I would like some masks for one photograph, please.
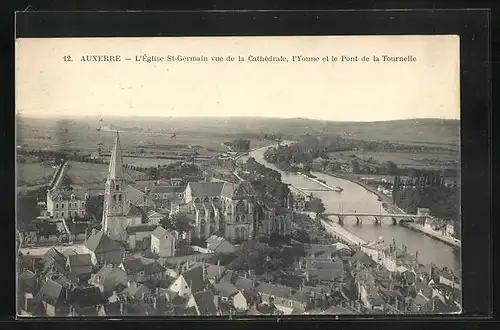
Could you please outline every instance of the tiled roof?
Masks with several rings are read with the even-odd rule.
[[[147,216],[142,208],[135,205],[131,205],[125,212],[125,215],[128,217],[140,217],[142,218]]]
[[[215,235],[211,235],[206,241],[208,249],[219,253],[231,253],[235,251],[235,247],[233,245],[223,238]]]
[[[160,213],[153,210],[151,210],[147,212],[147,217],[150,218],[156,217],[163,218],[164,216],[164,215]]]
[[[214,284],[214,289],[216,293],[224,297],[229,297],[239,292],[238,288],[236,288],[233,284],[226,282],[223,282],[225,281]]]
[[[292,289],[289,287],[278,285],[273,284],[264,282],[260,282],[257,286],[255,290],[260,293],[264,293],[278,297],[283,298],[288,298],[290,297],[292,293]]]
[[[88,223],[84,222],[80,222],[66,221],[69,231],[70,229],[71,234],[75,235],[82,234],[86,233],[86,231],[88,227]]]
[[[191,195],[194,197],[211,197],[220,196],[224,185],[224,183],[218,182],[189,182],[187,187],[190,187],[191,191]]]
[[[162,238],[166,236],[170,231],[166,229],[161,226],[157,226],[154,230],[151,235],[157,238]]]
[[[247,291],[255,289],[254,286],[254,282],[252,279],[248,279],[243,277],[239,277],[239,275],[236,279],[234,284],[235,286],[236,287],[241,290],[247,290]]]
[[[70,303],[78,310],[79,307],[86,308],[84,307],[89,307],[93,306],[102,305],[108,301],[101,292],[98,287],[92,286],[88,287],[77,287],[71,290],[70,297]]]
[[[40,290],[35,299],[42,301],[48,302],[52,305],[56,305],[61,299],[62,298],[63,286],[49,279],[45,283]]]
[[[88,266],[92,266],[91,255],[89,254],[73,254],[68,257],[68,261],[70,266],[73,267]]]
[[[354,314],[353,312],[345,308],[337,306],[332,306],[325,310],[324,314],[331,315],[339,315],[350,314]]]
[[[127,274],[136,274],[141,271],[144,271],[146,277],[147,276],[163,272],[165,271],[165,268],[152,259],[149,259],[141,256],[135,258],[124,261],[123,264],[125,270]]]
[[[128,235],[133,234],[141,232],[153,232],[157,226],[158,225],[141,224],[139,225],[134,225],[128,226],[126,229]]]
[[[75,196],[75,200],[85,200],[85,196],[86,192],[88,194],[87,190],[83,189],[74,189],[70,191],[69,190],[57,189],[53,189],[49,191],[49,195],[52,200],[54,200],[58,198],[58,196],[61,196],[64,201],[69,200],[71,200],[71,196],[73,195]]]
[[[114,241],[108,236],[101,231],[99,231],[89,237],[86,242],[85,245],[89,250],[95,253],[101,253],[105,252],[122,250],[121,246],[118,242]]]
[[[44,266],[44,271],[45,271],[53,267],[55,267],[57,271],[61,273],[65,273],[67,271],[65,270],[67,258],[60,252],[55,248],[52,248],[46,252],[42,259],[42,263]]]
[[[168,186],[163,185],[161,186],[157,186],[150,192],[152,193],[156,193],[161,194],[166,193],[170,196],[172,196],[172,194],[176,194],[173,196],[177,197],[177,194],[180,193],[184,193],[186,186],[172,186],[168,185]]]
[[[193,293],[201,291],[204,287],[203,274],[203,270],[201,266],[197,266],[188,270],[181,274],[186,282],[190,287]]]
[[[198,308],[198,310],[200,315],[211,315],[213,316],[217,314],[217,309],[215,305],[214,299],[214,295],[209,291],[202,291],[204,292],[200,292],[193,294],[194,299]]]
[[[101,285],[103,285],[104,293],[111,294],[113,290],[115,290],[120,284],[126,286],[128,281],[127,280],[127,274],[121,269],[108,264],[104,266],[99,270],[94,278],[97,278],[98,275],[100,280],[96,281]]]
[[[222,266],[215,265],[207,263],[199,262],[193,262],[194,266],[200,266],[205,269],[206,275],[207,278],[217,280],[225,274],[226,268]]]

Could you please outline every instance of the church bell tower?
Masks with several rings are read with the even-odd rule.
[[[123,167],[122,152],[120,142],[119,134],[117,131],[109,165],[109,169],[105,187],[103,214],[102,223],[102,232],[107,233],[109,228],[108,227],[109,223],[108,218],[115,216],[120,216],[124,215],[126,204],[125,182],[123,172]]]

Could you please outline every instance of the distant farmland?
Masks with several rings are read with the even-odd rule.
[[[131,157],[124,157],[123,160],[124,164],[129,165],[131,165],[141,167],[154,167],[160,165],[160,166],[167,165],[181,161],[183,160],[178,159],[163,159],[151,158]]]
[[[84,186],[88,184],[104,183],[107,177],[108,171],[108,165],[104,164],[94,164],[78,162],[71,161],[69,164],[69,168],[66,175],[74,185],[79,185]],[[132,182],[138,180],[147,180],[147,175],[141,172],[125,169],[125,181]]]
[[[17,178],[19,186],[29,186],[40,185],[49,183],[56,169],[52,168],[52,166],[43,165],[40,163],[28,163],[22,164],[17,163]]]

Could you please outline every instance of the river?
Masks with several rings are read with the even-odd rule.
[[[439,241],[401,226],[393,226],[390,218],[383,219],[381,226],[376,226],[373,218],[364,217],[362,225],[356,225],[355,217],[345,217],[344,222],[344,227],[365,240],[370,241],[383,236],[385,242],[395,241],[398,246],[405,244],[409,252],[415,254],[418,250],[418,259],[420,263],[425,264],[432,262],[437,265],[448,267],[461,277],[461,270],[460,252]],[[313,173],[320,179],[325,180],[327,184],[333,187],[341,186],[344,190],[340,193],[331,191],[310,191],[316,196],[322,199],[326,209],[325,213],[332,212],[369,212],[386,213],[376,195],[357,184],[347,180],[333,177],[322,173]],[[281,173],[283,182],[289,184],[306,191],[310,189],[324,189],[324,187],[301,175],[282,171],[264,159],[263,155],[267,147],[251,151],[249,155],[240,159],[244,161],[250,157],[254,157],[256,161]]]

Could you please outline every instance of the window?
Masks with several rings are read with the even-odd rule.
[[[115,188],[115,190],[119,190],[119,185],[116,185]]]
[[[60,202],[62,200],[62,196],[59,196],[58,199]]]
[[[163,199],[167,199],[168,197],[167,193],[164,193],[163,195]]]
[[[158,199],[159,196],[158,193],[154,193],[154,199]]]
[[[59,205],[57,202],[55,205],[56,210],[57,208],[58,210]]]
[[[65,208],[65,203],[61,203],[61,208]]]
[[[179,193],[178,198],[181,199],[183,198],[183,193]]]
[[[85,202],[82,202],[81,205],[81,207],[85,207]]]
[[[64,217],[64,212],[61,212],[61,217]]]
[[[85,215],[85,211],[82,210],[81,213],[82,217],[83,216]]]
[[[71,200],[75,200],[75,196],[73,193],[71,196]]]
[[[59,213],[57,210],[55,213],[55,214],[56,219],[59,215]]]
[[[293,303],[294,302],[290,301],[289,302],[290,307],[293,307]]]
[[[122,200],[122,195],[120,195],[122,194],[118,195],[118,201],[121,202]]]

